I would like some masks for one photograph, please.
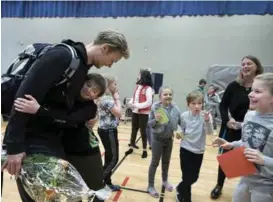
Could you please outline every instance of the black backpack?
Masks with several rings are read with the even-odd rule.
[[[64,43],[60,43],[54,45],[46,43],[33,43],[35,44],[28,45],[17,57],[11,64],[8,69],[6,73],[1,76],[1,113],[5,121],[9,118],[10,114],[12,108],[16,93],[18,90],[22,82],[27,75],[27,73],[30,69],[34,62],[39,58],[47,51],[51,48],[58,46],[63,46],[69,49],[71,53],[72,57],[71,61],[69,66],[64,73],[63,78],[59,82],[54,85],[58,86],[68,81],[73,75],[79,66],[80,61],[74,48]]]

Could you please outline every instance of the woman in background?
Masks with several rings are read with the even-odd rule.
[[[222,120],[222,123],[219,135],[219,137],[224,139],[229,142],[237,141],[241,139],[241,122],[243,122],[245,114],[246,114],[249,108],[249,99],[248,95],[251,91],[252,86],[255,76],[263,73],[263,68],[258,58],[250,55],[242,58],[241,63],[241,69],[238,76],[236,80],[230,83],[227,87],[222,98],[220,105],[220,112]],[[226,176],[219,165],[218,172],[218,179],[217,184],[211,193],[211,198],[216,199],[220,197]],[[223,153],[227,152],[229,150],[223,150]]]

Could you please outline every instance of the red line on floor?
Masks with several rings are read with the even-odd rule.
[[[121,190],[117,192],[113,199],[114,202],[117,202],[122,192],[122,190]],[[127,183],[129,181],[129,177],[126,177],[121,185],[122,186],[124,187]]]

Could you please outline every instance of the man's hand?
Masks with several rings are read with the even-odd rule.
[[[5,168],[10,173],[8,174],[15,175],[16,175],[16,179],[17,178],[20,172],[21,167],[23,159],[25,158],[26,154],[25,152],[21,153],[12,155],[7,155],[7,159],[3,164],[1,170],[2,172]]]
[[[14,102],[15,110],[21,112],[31,114],[36,114],[40,107],[40,106],[36,99],[30,95],[26,95],[24,96],[28,99],[22,98],[17,98]]]

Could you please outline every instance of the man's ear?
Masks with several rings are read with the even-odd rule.
[[[104,54],[107,54],[110,50],[110,46],[109,45],[105,43],[106,44],[102,44],[101,47],[101,49]]]

